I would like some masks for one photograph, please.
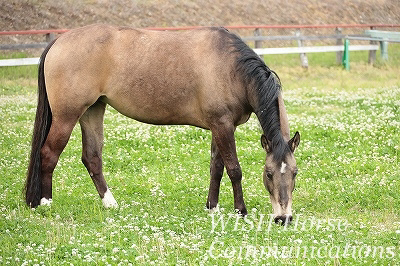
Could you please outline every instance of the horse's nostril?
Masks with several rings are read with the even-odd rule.
[[[280,223],[282,225],[289,224],[291,223],[293,219],[292,215],[279,215],[281,216],[277,216],[274,218],[274,222],[278,224]]]

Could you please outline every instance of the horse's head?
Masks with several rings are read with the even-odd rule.
[[[261,144],[267,153],[263,176],[264,185],[270,194],[270,198],[274,213],[274,219],[276,223],[280,222],[283,224],[292,222],[292,195],[295,185],[295,179],[297,172],[296,161],[294,157],[294,152],[300,141],[300,135],[297,131],[293,138],[287,142],[290,151],[285,153],[282,159],[277,160],[274,155],[273,148],[270,141],[263,134],[261,137]]]

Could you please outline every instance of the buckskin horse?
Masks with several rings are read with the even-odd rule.
[[[247,214],[242,191],[242,173],[237,156],[234,136],[235,128],[248,120],[252,112],[256,114],[262,129],[261,143],[267,154],[263,175],[264,185],[269,192],[276,222],[290,222],[292,218],[292,196],[297,170],[294,152],[301,139],[298,131],[290,139],[288,119],[281,93],[281,84],[278,77],[239,37],[223,28],[217,27],[178,32],[156,31],[104,25],[92,25],[69,31],[48,45],[41,56],[38,73],[38,103],[33,133],[32,146],[25,188],[26,204],[33,208],[39,205],[51,204],[52,198],[52,176],[60,155],[67,143],[75,124],[79,121],[82,133],[82,161],[92,179],[105,208],[118,206],[104,179],[102,168],[103,122],[106,105],[108,104],[124,115],[141,122],[160,125],[190,125],[211,130],[212,136],[210,170],[211,178],[206,206],[210,209],[217,208],[221,178],[225,167],[233,188],[234,208],[243,215]]]

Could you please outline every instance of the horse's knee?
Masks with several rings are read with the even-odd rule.
[[[237,166],[227,169],[227,173],[230,178],[232,182],[240,182],[242,179],[242,171],[240,166],[238,164]]]

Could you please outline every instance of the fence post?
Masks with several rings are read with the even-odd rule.
[[[300,53],[300,57],[301,63],[303,68],[308,68],[308,59],[306,54],[304,53]],[[302,39],[301,41],[300,36],[301,34],[300,29],[297,29],[296,32],[296,37],[299,37],[297,38],[298,46],[300,47],[304,46],[302,44]]]
[[[262,48],[263,46],[263,41],[259,40],[255,40],[254,47],[257,48]],[[260,36],[262,36],[262,33],[260,28],[256,28],[254,31],[254,35],[255,37]],[[262,55],[260,55],[260,57],[263,61],[264,60],[264,56]]]
[[[349,70],[350,69],[349,48],[349,40],[347,39],[345,39],[344,46],[343,61],[343,65],[346,70]]]
[[[369,64],[373,64],[375,62],[376,58],[376,50],[370,50],[369,53],[368,62]],[[370,43],[371,45],[375,45],[378,43],[375,41],[371,40]],[[375,27],[370,27],[371,30],[375,29],[373,28]]]
[[[55,39],[56,37],[57,36],[53,33],[48,33],[44,36],[46,37],[46,42],[49,43]]]
[[[338,65],[342,64],[343,56],[343,51],[339,51],[337,52],[336,53],[336,61]],[[338,38],[336,42],[336,45],[340,46],[344,44],[343,43],[342,38]],[[342,33],[342,29],[338,27],[335,29],[335,33],[338,35],[341,35]]]
[[[380,41],[380,46],[381,56],[382,60],[388,60],[388,42],[386,41]]]

